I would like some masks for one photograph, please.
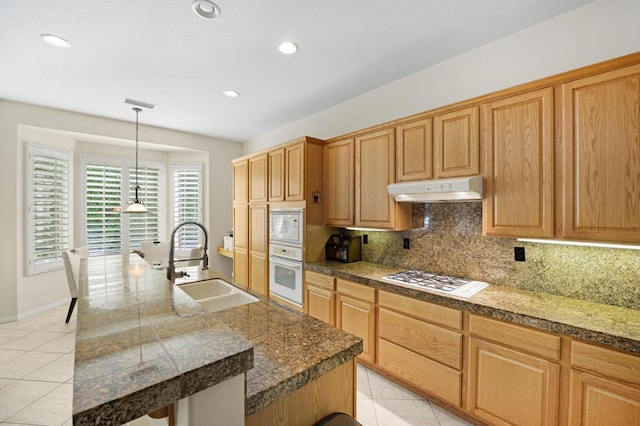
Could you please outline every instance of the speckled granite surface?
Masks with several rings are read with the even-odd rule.
[[[79,297],[74,376],[73,416],[75,425],[94,424],[121,424],[216,384],[230,377],[247,372],[246,411],[249,415],[352,358],[362,351],[362,340],[262,297],[260,301],[218,312],[208,312],[176,286],[169,285],[165,278],[165,271],[154,269],[136,255],[126,257],[112,256],[83,260],[87,274],[82,274]],[[177,282],[187,282],[218,277],[214,271],[199,271],[197,267],[188,268],[191,276]]]
[[[412,205],[413,230],[400,232],[358,231],[355,235],[368,234],[369,243],[362,246],[362,260],[378,264],[399,266],[404,269],[416,269],[479,280],[528,291],[539,292],[640,310],[640,250],[566,246],[521,242],[511,238],[482,237],[482,206],[480,202],[459,203],[437,203],[425,204],[417,203]],[[514,246],[526,247],[526,262],[514,262]],[[403,238],[411,238],[410,251],[403,248]]]
[[[403,285],[390,283],[380,280],[384,276],[407,268],[383,266],[364,261],[347,264],[330,261],[321,261],[305,264],[305,269],[357,282],[400,294],[443,305],[566,335],[587,341],[640,354],[640,311],[565,297],[527,291],[508,286],[492,285],[468,299],[458,298]]]

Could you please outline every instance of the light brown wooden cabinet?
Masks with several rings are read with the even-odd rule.
[[[485,104],[481,106],[482,126],[482,141],[484,149],[484,171],[485,189],[483,211],[483,234],[490,236],[517,237],[554,237],[554,160],[553,111],[553,90],[549,88],[515,96]]]
[[[267,153],[265,153],[248,158],[249,170],[249,203],[264,202],[268,202],[268,157]]]
[[[379,291],[378,346],[378,366],[402,380],[451,404],[461,408],[462,402],[462,368],[463,364],[462,351],[463,344],[462,323],[462,312],[457,310],[413,299],[384,291]]]
[[[324,145],[324,186],[325,190],[324,221],[325,225],[330,226],[351,226],[354,224],[355,178],[355,157],[354,142],[353,138],[349,138]]]
[[[248,285],[251,289],[268,296],[268,208],[267,204],[249,204],[248,210],[249,218],[249,280]]]
[[[476,175],[480,173],[480,150],[479,127],[479,110],[477,106],[471,107],[434,116],[434,136],[433,134],[435,165],[435,177],[444,178]]]
[[[248,237],[249,233],[248,224],[248,205],[243,203],[233,204],[233,220],[234,244],[233,251],[234,255],[233,270],[233,278],[235,283],[246,286],[248,285],[248,252],[249,242]]]
[[[640,179],[640,97],[640,64],[574,81],[561,85],[562,140],[562,170],[563,174],[562,197],[562,237],[583,240],[631,242],[640,242]]]
[[[248,203],[248,160],[246,159],[239,160],[233,161],[233,203]]]
[[[308,271],[305,271],[305,297],[304,312],[307,314],[325,322],[331,325],[335,325],[335,310],[336,306],[335,283],[335,278],[328,276]]]
[[[376,359],[376,310],[375,306],[376,300],[376,289],[368,286],[366,286],[341,279],[336,279],[336,286],[337,295],[336,302],[336,327],[353,334],[363,339],[363,351],[357,358],[375,365]]]
[[[397,203],[388,193],[388,185],[395,181],[395,132],[393,128],[372,133],[356,136],[355,142],[355,226],[396,230],[405,230],[411,228],[411,205],[407,203]]]
[[[486,318],[471,314],[469,321],[469,368],[468,407],[469,413],[491,424],[544,425],[556,425],[558,421],[560,383],[560,337],[553,335],[492,319]]]
[[[268,156],[269,161],[268,165],[269,171],[269,196],[268,198],[270,202],[277,201],[284,201],[285,197],[285,148],[280,148],[269,151]]]
[[[569,413],[569,425],[635,425],[640,424],[640,363],[637,357],[624,353],[581,342],[574,341],[571,345],[571,363]]]
[[[396,127],[396,182],[432,179],[434,175],[433,170],[433,132],[432,128],[433,124],[431,118],[425,118]]]
[[[285,164],[286,168],[285,179],[285,200],[290,201],[301,201],[305,200],[305,142],[298,142],[296,143],[285,147]],[[320,161],[320,159],[315,159],[315,161]]]

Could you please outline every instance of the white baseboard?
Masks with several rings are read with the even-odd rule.
[[[55,302],[33,309],[29,311],[18,314],[17,319],[19,320],[27,318],[41,313],[62,305],[69,305],[70,301],[70,298],[65,298],[65,299]]]
[[[4,323],[13,322],[17,320],[17,316],[8,316],[6,317],[0,317],[0,324]]]

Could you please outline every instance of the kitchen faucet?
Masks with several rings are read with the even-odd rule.
[[[178,272],[175,271],[175,263],[179,262],[195,260],[202,260],[202,270],[208,270],[208,257],[207,253],[208,245],[208,232],[202,224],[194,221],[189,221],[178,224],[174,229],[171,234],[170,246],[169,261],[167,271],[167,279],[173,283],[176,278],[188,276],[186,272],[182,271]],[[175,240],[175,236],[178,230],[185,225],[195,225],[199,227],[203,230],[205,237],[202,257],[190,259],[182,259],[174,260],[175,252],[174,244]]]

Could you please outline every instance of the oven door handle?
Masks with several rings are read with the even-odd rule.
[[[275,264],[279,264],[285,266],[298,269],[302,269],[303,262],[299,261],[291,261],[275,255],[270,255],[269,257],[271,262],[275,265]]]

